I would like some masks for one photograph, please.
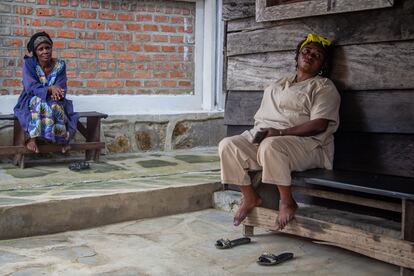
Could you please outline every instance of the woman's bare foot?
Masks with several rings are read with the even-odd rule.
[[[62,153],[66,153],[67,152],[71,149],[70,145],[63,145],[62,148]]]
[[[39,153],[39,149],[35,138],[30,138],[28,142],[26,144],[26,148],[31,151],[37,153]]]
[[[279,214],[277,220],[278,224],[278,228],[279,230],[283,230],[290,221],[294,219],[298,206],[294,199],[292,197],[291,200],[287,200],[286,202],[280,200],[279,205]]]
[[[262,200],[261,199],[256,193],[253,189],[251,185],[248,186],[240,186],[240,189],[243,195],[242,199],[241,204],[234,217],[233,223],[235,227],[236,226],[240,225],[242,222],[253,208],[261,205],[262,204]]]

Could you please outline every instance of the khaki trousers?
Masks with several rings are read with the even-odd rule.
[[[219,154],[221,161],[221,180],[223,184],[247,185],[251,185],[251,181],[247,171],[252,170],[262,170],[262,182],[272,184],[287,186],[291,185],[291,171],[302,171],[313,168],[324,168],[323,153],[321,147],[315,147],[313,142],[309,144],[311,137],[283,136],[277,136],[264,139],[259,146],[251,143],[242,135],[231,136],[224,138],[219,144]]]

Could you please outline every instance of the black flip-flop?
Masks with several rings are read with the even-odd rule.
[[[234,239],[236,240],[222,239],[220,239],[216,241],[215,247],[218,249],[228,249],[239,245],[251,243],[251,239],[247,237],[243,237],[245,238]]]
[[[84,161],[77,161],[75,162],[74,162],[69,165],[69,169],[73,171],[79,171],[83,170],[90,169],[90,164],[88,162]]]
[[[286,252],[279,255],[276,255],[268,253],[264,253],[258,258],[257,263],[260,265],[267,266],[271,266],[279,264],[289,260],[293,258],[294,254],[289,252]]]

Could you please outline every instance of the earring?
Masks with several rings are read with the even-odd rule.
[[[323,74],[323,70],[320,70],[318,74],[320,76],[324,75]]]

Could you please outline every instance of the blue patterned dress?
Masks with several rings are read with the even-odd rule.
[[[25,62],[23,68],[23,83],[24,89],[14,110],[19,122],[30,138],[43,138],[49,141],[59,144],[68,144],[70,139],[74,136],[79,115],[73,111],[73,106],[71,101],[66,99],[66,80],[67,82],[65,64],[63,60],[57,60],[52,72],[47,77],[34,57],[25,58]],[[50,99],[50,95],[47,91],[51,85],[56,85],[64,89],[65,93],[65,97],[58,101]]]

